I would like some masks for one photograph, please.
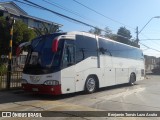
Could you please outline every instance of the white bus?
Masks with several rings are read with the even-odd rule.
[[[144,67],[144,57],[142,51],[138,48],[134,47],[92,34],[83,32],[68,32],[66,33],[56,33],[42,36],[34,39],[31,43],[28,53],[22,77],[22,88],[27,91],[45,94],[59,95],[60,94],[72,93],[80,91],[85,91],[88,93],[92,93],[99,88],[121,84],[128,83],[133,86],[135,82],[144,79],[145,72]]]

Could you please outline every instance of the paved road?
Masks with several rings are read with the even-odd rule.
[[[109,111],[160,111],[160,103],[159,105],[160,97],[160,76],[156,75],[147,75],[147,79],[144,80],[139,82],[134,86],[123,85],[119,85],[117,86],[104,88],[95,93],[87,95],[82,92],[74,94],[64,95],[58,96],[38,95],[27,93],[23,91],[19,90],[11,91],[4,91],[0,92],[0,111],[54,111],[100,111],[104,110]],[[146,119],[150,120],[151,118],[129,118],[132,119]],[[105,117],[102,119],[106,119],[109,120],[114,118],[109,118]],[[90,118],[76,118],[79,119],[92,119]],[[72,118],[70,118],[63,118],[68,120]],[[152,119],[156,119],[158,120],[158,118],[152,118]],[[119,118],[122,119],[128,119],[126,118]],[[96,118],[91,118],[94,119],[98,119]],[[57,118],[55,119],[59,119],[61,118]]]

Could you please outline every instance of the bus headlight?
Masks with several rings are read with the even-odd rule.
[[[27,84],[28,83],[27,80],[23,79],[21,81],[22,84]]]
[[[44,82],[44,85],[59,85],[59,82],[55,80],[48,80]]]

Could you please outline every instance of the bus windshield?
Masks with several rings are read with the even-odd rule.
[[[52,52],[52,45],[54,38],[58,35],[53,34],[51,35],[47,35],[39,37],[33,40],[32,42],[27,56],[26,63],[24,70],[25,71],[27,71],[27,73],[31,70],[33,72],[32,70],[34,70],[34,71],[39,69],[40,70],[48,69],[50,72],[49,68],[50,69],[54,67],[58,67],[60,64],[61,59],[62,47],[63,47],[62,42],[59,42],[58,51],[56,53]]]

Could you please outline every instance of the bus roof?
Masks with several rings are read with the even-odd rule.
[[[94,38],[96,37],[104,39],[110,41],[120,44],[122,44],[126,46],[130,47],[141,50],[140,48],[136,47],[126,44],[113,40],[112,39],[101,36],[94,34],[86,32],[81,31],[83,32],[79,31],[71,31],[73,32],[68,32],[65,34],[69,34],[70,36],[70,34],[74,35],[75,34],[82,35]]]

